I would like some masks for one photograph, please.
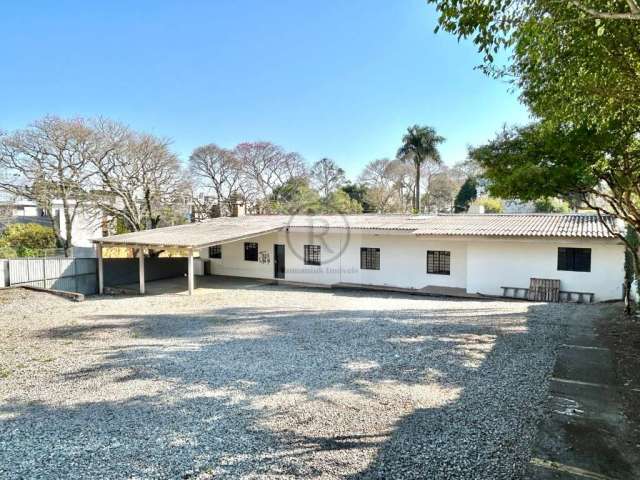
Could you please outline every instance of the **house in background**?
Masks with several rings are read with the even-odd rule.
[[[35,201],[21,199],[6,199],[0,202],[0,207],[4,213],[0,217],[0,231],[10,224],[15,223],[29,224],[33,223],[53,228],[55,224],[59,229],[62,238],[66,239],[66,224],[62,209],[62,200],[56,200],[52,201],[52,220]],[[72,226],[72,240],[75,257],[91,257],[95,256],[92,239],[102,235],[102,228],[99,221],[90,213],[83,210],[78,210]]]
[[[503,287],[528,288],[532,278],[558,280],[562,291],[591,293],[596,301],[621,298],[624,275],[624,245],[611,231],[621,228],[612,217],[607,219],[609,230],[593,214],[485,214],[420,216],[408,215],[298,216],[250,216],[224,217],[191,224],[100,238],[95,240],[99,253],[103,245],[137,247],[140,257],[140,288],[144,291],[144,249],[186,248],[188,252],[188,288],[191,293],[194,287],[194,262],[206,262],[210,267],[201,270],[210,274],[298,282],[311,285],[365,286],[411,289],[432,293],[503,295]]]

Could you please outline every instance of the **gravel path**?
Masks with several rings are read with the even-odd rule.
[[[442,300],[381,293],[335,292],[255,285],[249,288],[213,288],[193,297],[175,295],[97,298],[76,304],[50,295],[17,290],[0,292],[0,478],[195,478],[488,478],[518,478],[528,460],[530,446],[545,395],[547,377],[563,334],[562,319],[569,315],[594,315],[599,307],[521,303]]]

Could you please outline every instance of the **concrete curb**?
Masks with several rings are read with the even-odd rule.
[[[70,292],[33,286],[27,285],[13,285],[15,286],[4,287],[7,289],[15,289],[20,288],[29,290],[39,292],[47,293],[59,296],[76,302],[80,302],[85,300],[85,296],[82,294],[74,292]]]

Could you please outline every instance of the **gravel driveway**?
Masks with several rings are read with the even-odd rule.
[[[237,283],[226,288],[212,288],[193,297],[174,295],[92,298],[77,304],[53,296],[19,290],[0,292],[0,478],[283,478],[306,477],[341,478],[518,478],[529,458],[529,448],[545,395],[546,380],[563,333],[562,320],[571,315],[593,315],[598,306],[547,305],[518,302],[459,301],[367,292],[341,292]]]

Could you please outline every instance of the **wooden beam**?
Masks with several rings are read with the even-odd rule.
[[[193,295],[194,285],[194,262],[193,249],[189,249],[188,258],[188,291],[189,295]]]
[[[145,262],[144,249],[142,246],[138,249],[139,267],[139,292],[141,295],[145,294]]]

